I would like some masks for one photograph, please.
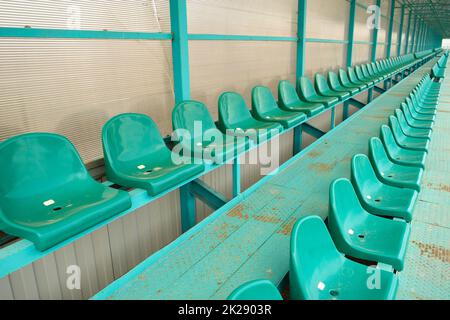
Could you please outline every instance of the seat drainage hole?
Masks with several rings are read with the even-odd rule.
[[[380,199],[376,199],[375,202],[380,203],[383,201]]]
[[[388,175],[388,178],[393,178],[395,176],[392,175]]]
[[[148,170],[143,173],[147,175],[152,173],[154,171],[152,170]]]
[[[52,209],[54,212],[61,211],[62,209],[62,207],[56,207]]]
[[[358,238],[363,239],[365,239],[365,235],[361,235],[363,234],[359,235],[358,234]]]
[[[340,294],[339,293],[337,290],[330,290],[329,293],[331,296],[336,297]]]

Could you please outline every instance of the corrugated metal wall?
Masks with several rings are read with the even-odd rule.
[[[55,132],[66,136],[74,143],[86,164],[103,158],[101,146],[101,128],[110,117],[125,112],[138,112],[148,114],[156,120],[163,134],[171,133],[171,110],[174,104],[173,91],[171,41],[66,39],[0,38],[0,91],[2,95],[0,102],[0,141],[18,134],[37,131]],[[65,1],[31,0],[23,1],[2,1],[0,13],[0,27],[67,28],[74,6],[78,8],[80,29],[122,31],[170,32],[169,2],[165,0],[131,1]]]

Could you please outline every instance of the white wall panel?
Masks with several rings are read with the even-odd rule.
[[[101,146],[101,127],[111,117],[122,112],[138,112],[150,115],[158,124],[165,135],[171,132],[171,112],[173,105],[171,46],[170,41],[95,40],[28,39],[0,38],[0,45],[0,128],[0,141],[9,137],[23,133],[41,131],[60,133],[68,137],[79,151],[86,163],[103,158]]]
[[[245,35],[282,36],[296,36],[297,32],[297,18],[298,0],[285,0],[281,1],[265,0],[252,1],[232,0],[187,0],[188,18],[188,29],[190,33],[224,34]]]
[[[270,87],[276,95],[278,83],[281,79],[295,80],[296,64],[296,42],[237,41],[190,41],[191,83],[192,98],[206,103],[213,117],[217,120],[217,103],[219,95],[226,91],[234,91],[243,95],[247,102],[249,107],[251,106],[251,89],[257,85],[265,85]]]
[[[336,0],[332,1],[328,0],[316,0],[312,1],[308,1],[307,8],[306,33],[306,38],[332,39],[339,40],[344,40],[347,38],[347,34],[349,18],[349,3],[345,0]]]
[[[1,0],[0,27],[13,27],[22,28],[27,26],[34,28],[69,29],[147,32],[170,32],[170,23],[169,0],[163,0],[57,0]]]

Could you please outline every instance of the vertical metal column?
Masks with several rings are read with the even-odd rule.
[[[348,35],[347,56],[346,61],[346,65],[347,67],[351,67],[353,63],[353,59],[354,37],[355,22],[356,14],[356,0],[350,0],[350,11],[349,16]],[[346,120],[349,116],[349,103],[345,101],[343,109],[343,120]]]
[[[397,56],[399,56],[401,55],[401,51],[403,35],[404,16],[405,12],[405,5],[402,5],[401,10],[401,17],[399,31],[398,37],[398,41]]]
[[[178,102],[190,99],[190,91],[189,56],[188,40],[187,19],[187,7],[186,0],[170,0],[170,7],[171,25],[173,36],[172,50],[173,62],[174,83],[175,101]]]
[[[411,27],[412,13],[412,12],[413,11],[409,10],[408,19],[407,31],[406,36],[406,40],[404,54],[408,54],[408,50]]]
[[[297,35],[298,39],[297,48],[297,56],[296,81],[305,74],[305,59],[306,37],[306,26],[307,4],[307,0],[298,0],[298,26]],[[302,139],[303,131],[301,126],[297,126],[294,130],[294,142],[293,151],[294,155],[301,151],[302,143]]]
[[[417,17],[415,14],[414,19],[414,27],[412,36],[411,45],[410,51],[408,52],[413,53],[414,53],[415,40],[417,32]]]
[[[393,30],[394,25],[395,7],[395,0],[391,0],[390,10],[389,25],[388,33],[387,38],[387,48],[386,57],[389,58],[391,57],[392,44]]]

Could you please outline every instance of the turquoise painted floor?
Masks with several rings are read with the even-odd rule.
[[[422,191],[415,209],[409,248],[406,256],[405,269],[400,275],[400,285],[397,299],[450,299],[450,79],[450,68],[447,66],[446,77],[441,87],[441,93],[435,125],[424,177],[422,184]]]
[[[380,125],[388,123],[388,118],[430,69],[434,60],[375,100],[363,110],[323,139],[312,149],[293,160],[288,167],[262,185],[231,210],[222,213],[201,228],[189,232],[177,246],[151,257],[94,298],[103,299],[224,299],[236,288],[247,281],[264,278],[279,284],[289,271],[289,243],[292,226],[302,216],[315,214],[325,218],[328,214],[329,185],[335,178],[350,177],[350,159],[357,153],[368,153],[368,139],[379,134]],[[430,235],[443,248],[448,248],[448,244],[443,243],[446,219],[442,217],[445,207],[441,206],[442,213],[426,210],[424,199],[430,201],[439,196],[431,187],[422,194],[423,209],[417,208],[419,219],[414,224],[413,240],[419,243],[434,244],[432,240],[423,241],[428,228],[439,228],[439,234]],[[418,297],[427,297],[421,284],[426,282],[417,280],[416,272],[422,270],[416,265],[417,255],[413,245],[408,260],[406,271],[402,276],[399,297],[409,298],[411,282]],[[442,154],[445,143],[445,131],[438,131],[433,138],[433,150],[439,149],[442,155],[432,154],[428,162],[435,161],[437,165],[429,164],[433,169],[428,172],[427,181],[434,179],[430,174],[445,176],[434,170],[445,166],[448,174],[449,165],[443,160],[450,153]],[[440,118],[437,127],[444,127],[445,120]],[[423,258],[430,262],[433,258],[424,253]],[[440,262],[433,265],[439,266],[441,274],[444,263]],[[447,287],[440,297],[444,298],[449,291]],[[421,221],[433,218],[435,223]],[[442,110],[438,117],[444,118]],[[449,204],[448,194],[445,202]]]

